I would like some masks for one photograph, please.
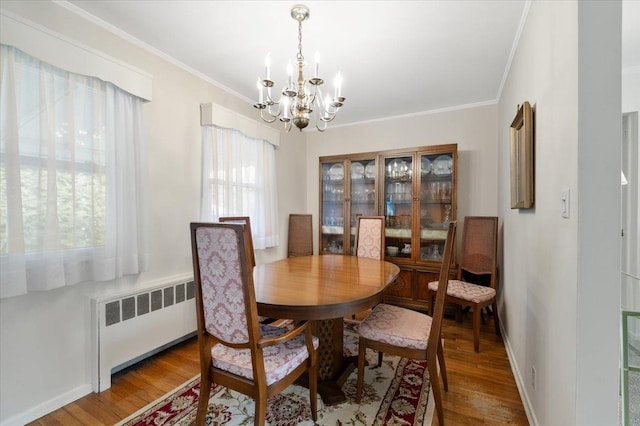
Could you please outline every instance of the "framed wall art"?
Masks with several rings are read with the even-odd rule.
[[[510,167],[511,209],[523,209],[532,208],[534,204],[534,154],[533,145],[534,141],[533,128],[533,111],[529,102],[525,102],[518,107],[518,111],[510,127]]]

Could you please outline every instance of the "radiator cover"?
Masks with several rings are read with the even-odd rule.
[[[93,363],[92,386],[94,392],[100,392],[111,387],[111,375],[116,372],[195,334],[197,328],[194,292],[194,282],[190,279],[171,280],[140,290],[123,293],[117,295],[90,299],[92,322],[92,351]]]

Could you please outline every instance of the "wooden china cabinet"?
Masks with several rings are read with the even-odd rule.
[[[384,215],[386,219],[385,244],[385,259],[398,265],[401,270],[398,280],[385,291],[385,302],[422,310],[428,309],[427,283],[438,279],[442,254],[449,222],[457,218],[457,144],[447,144],[407,149],[320,158],[320,253],[352,254],[355,231],[355,223],[357,215]],[[455,275],[455,267],[450,274]]]

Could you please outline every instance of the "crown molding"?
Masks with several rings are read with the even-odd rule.
[[[145,50],[180,68],[189,73],[238,98],[252,105],[254,101],[213,79],[199,71],[181,62],[175,58],[159,50],[115,26],[91,14],[71,3],[65,0],[51,0],[56,4],[108,31],[132,44]]]

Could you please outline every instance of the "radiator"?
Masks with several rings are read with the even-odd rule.
[[[91,298],[92,332],[92,351],[93,363],[92,386],[94,392],[100,392],[111,387],[111,375],[116,372],[183,340],[195,335],[197,328],[194,293],[194,282],[189,278],[181,278],[154,285],[144,289],[105,297]]]

